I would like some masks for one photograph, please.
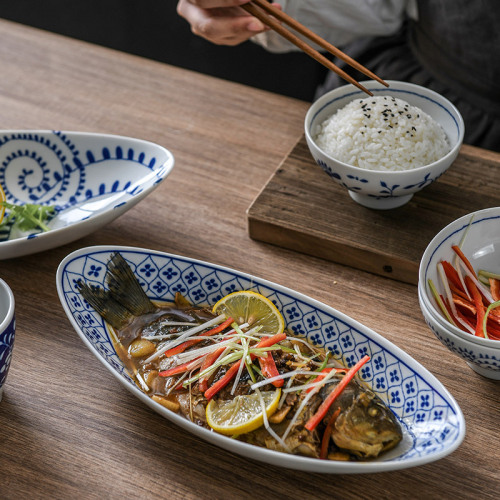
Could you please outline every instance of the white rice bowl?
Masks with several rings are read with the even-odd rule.
[[[383,95],[354,100],[339,110],[317,127],[314,139],[318,147],[328,155],[344,163],[357,167],[370,170],[388,171],[409,170],[428,165],[442,158],[450,151],[451,147],[445,132],[439,123],[420,109],[398,98]]]

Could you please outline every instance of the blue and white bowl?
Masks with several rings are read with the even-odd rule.
[[[11,362],[15,336],[15,303],[14,296],[11,289],[4,280],[0,279],[0,402],[2,399],[4,386],[6,381]]]
[[[26,232],[17,231],[10,225],[1,225],[0,230],[0,259],[6,259],[42,251],[71,242],[99,229],[124,213],[149,194],[167,177],[174,165],[173,155],[162,146],[143,140],[119,136],[91,133],[52,131],[0,131],[0,184],[3,188],[7,201],[14,204],[37,204],[55,206],[58,212],[48,223],[50,230],[46,233],[38,229]]]
[[[453,398],[438,380],[415,360],[381,336],[335,309],[294,291],[268,281],[224,267],[184,257],[139,248],[103,246],[84,248],[69,255],[61,262],[57,272],[56,282],[60,301],[71,323],[82,340],[117,380],[143,402],[179,426],[203,439],[235,453],[272,464],[305,471],[346,474],[388,471],[416,466],[437,460],[449,454],[459,446],[465,436],[465,424],[462,412]],[[350,368],[367,353],[372,360],[361,369],[361,377],[388,405],[402,424],[404,436],[403,441],[393,450],[373,461],[361,462],[343,462],[320,460],[277,452],[238,441],[200,427],[159,405],[136,387],[116,354],[103,320],[83,299],[76,284],[80,280],[103,288],[107,262],[113,252],[119,252],[128,262],[149,297],[154,300],[172,301],[178,291],[194,304],[212,305],[226,294],[241,290],[253,290],[267,296],[282,313],[289,330],[329,349],[334,358]]]
[[[424,252],[420,263],[418,289],[420,307],[426,322],[436,336],[450,351],[464,359],[473,370],[482,375],[489,378],[500,380],[500,341],[477,337],[458,328],[448,322],[436,305],[428,283],[431,279],[438,291],[443,292],[436,265],[443,260],[452,261],[454,257],[452,245],[461,245],[462,250],[476,271],[481,269],[500,274],[500,207],[494,207],[468,214],[454,221],[441,230],[431,241]]]
[[[404,205],[412,198],[413,194],[423,189],[441,176],[452,164],[459,152],[464,136],[464,122],[457,108],[445,98],[435,92],[420,86],[404,82],[388,81],[389,85],[388,89],[375,81],[360,82],[376,96],[381,95],[399,98],[419,108],[429,115],[442,126],[450,142],[451,150],[443,158],[428,165],[409,170],[389,171],[368,170],[342,162],[325,153],[315,142],[314,137],[318,126],[340,109],[353,100],[366,98],[367,94],[350,84],[335,89],[322,96],[311,105],[305,117],[305,135],[311,154],[318,165],[336,182],[347,189],[352,199],[364,206],[375,209],[391,209]]]

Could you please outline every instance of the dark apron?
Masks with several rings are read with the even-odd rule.
[[[344,48],[345,52],[384,79],[402,80],[425,86],[443,95],[456,105],[465,120],[465,143],[500,152],[500,0],[418,0],[419,22],[407,21],[401,31],[396,36],[364,39]],[[318,89],[318,96],[331,89],[344,83],[334,74],[330,72],[324,85]],[[367,80],[364,76],[336,61],[336,63],[358,80]]]

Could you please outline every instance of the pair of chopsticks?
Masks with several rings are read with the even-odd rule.
[[[365,75],[387,87],[390,85],[356,61],[282,11],[274,7],[265,0],[253,0],[248,3],[241,5],[242,8],[265,24],[319,62],[327,68],[331,70],[350,83],[354,85],[369,95],[373,95],[370,91],[312,47],[282,25],[280,21],[289,26],[297,32],[306,37],[327,51],[345,62]]]

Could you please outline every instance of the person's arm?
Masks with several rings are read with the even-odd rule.
[[[401,26],[408,4],[412,4],[414,0],[278,0],[285,12],[331,43],[337,46],[343,46],[361,37],[390,35],[396,33]],[[291,44],[274,32],[268,31],[253,37],[253,40],[262,45],[267,49],[274,52],[283,52],[297,49]]]
[[[237,45],[247,40],[257,34],[266,31],[268,29],[262,22],[255,18],[239,7],[241,5],[248,2],[250,0],[179,0],[177,6],[177,13],[188,21],[191,27],[193,33],[208,40],[213,43],[220,45]]]

